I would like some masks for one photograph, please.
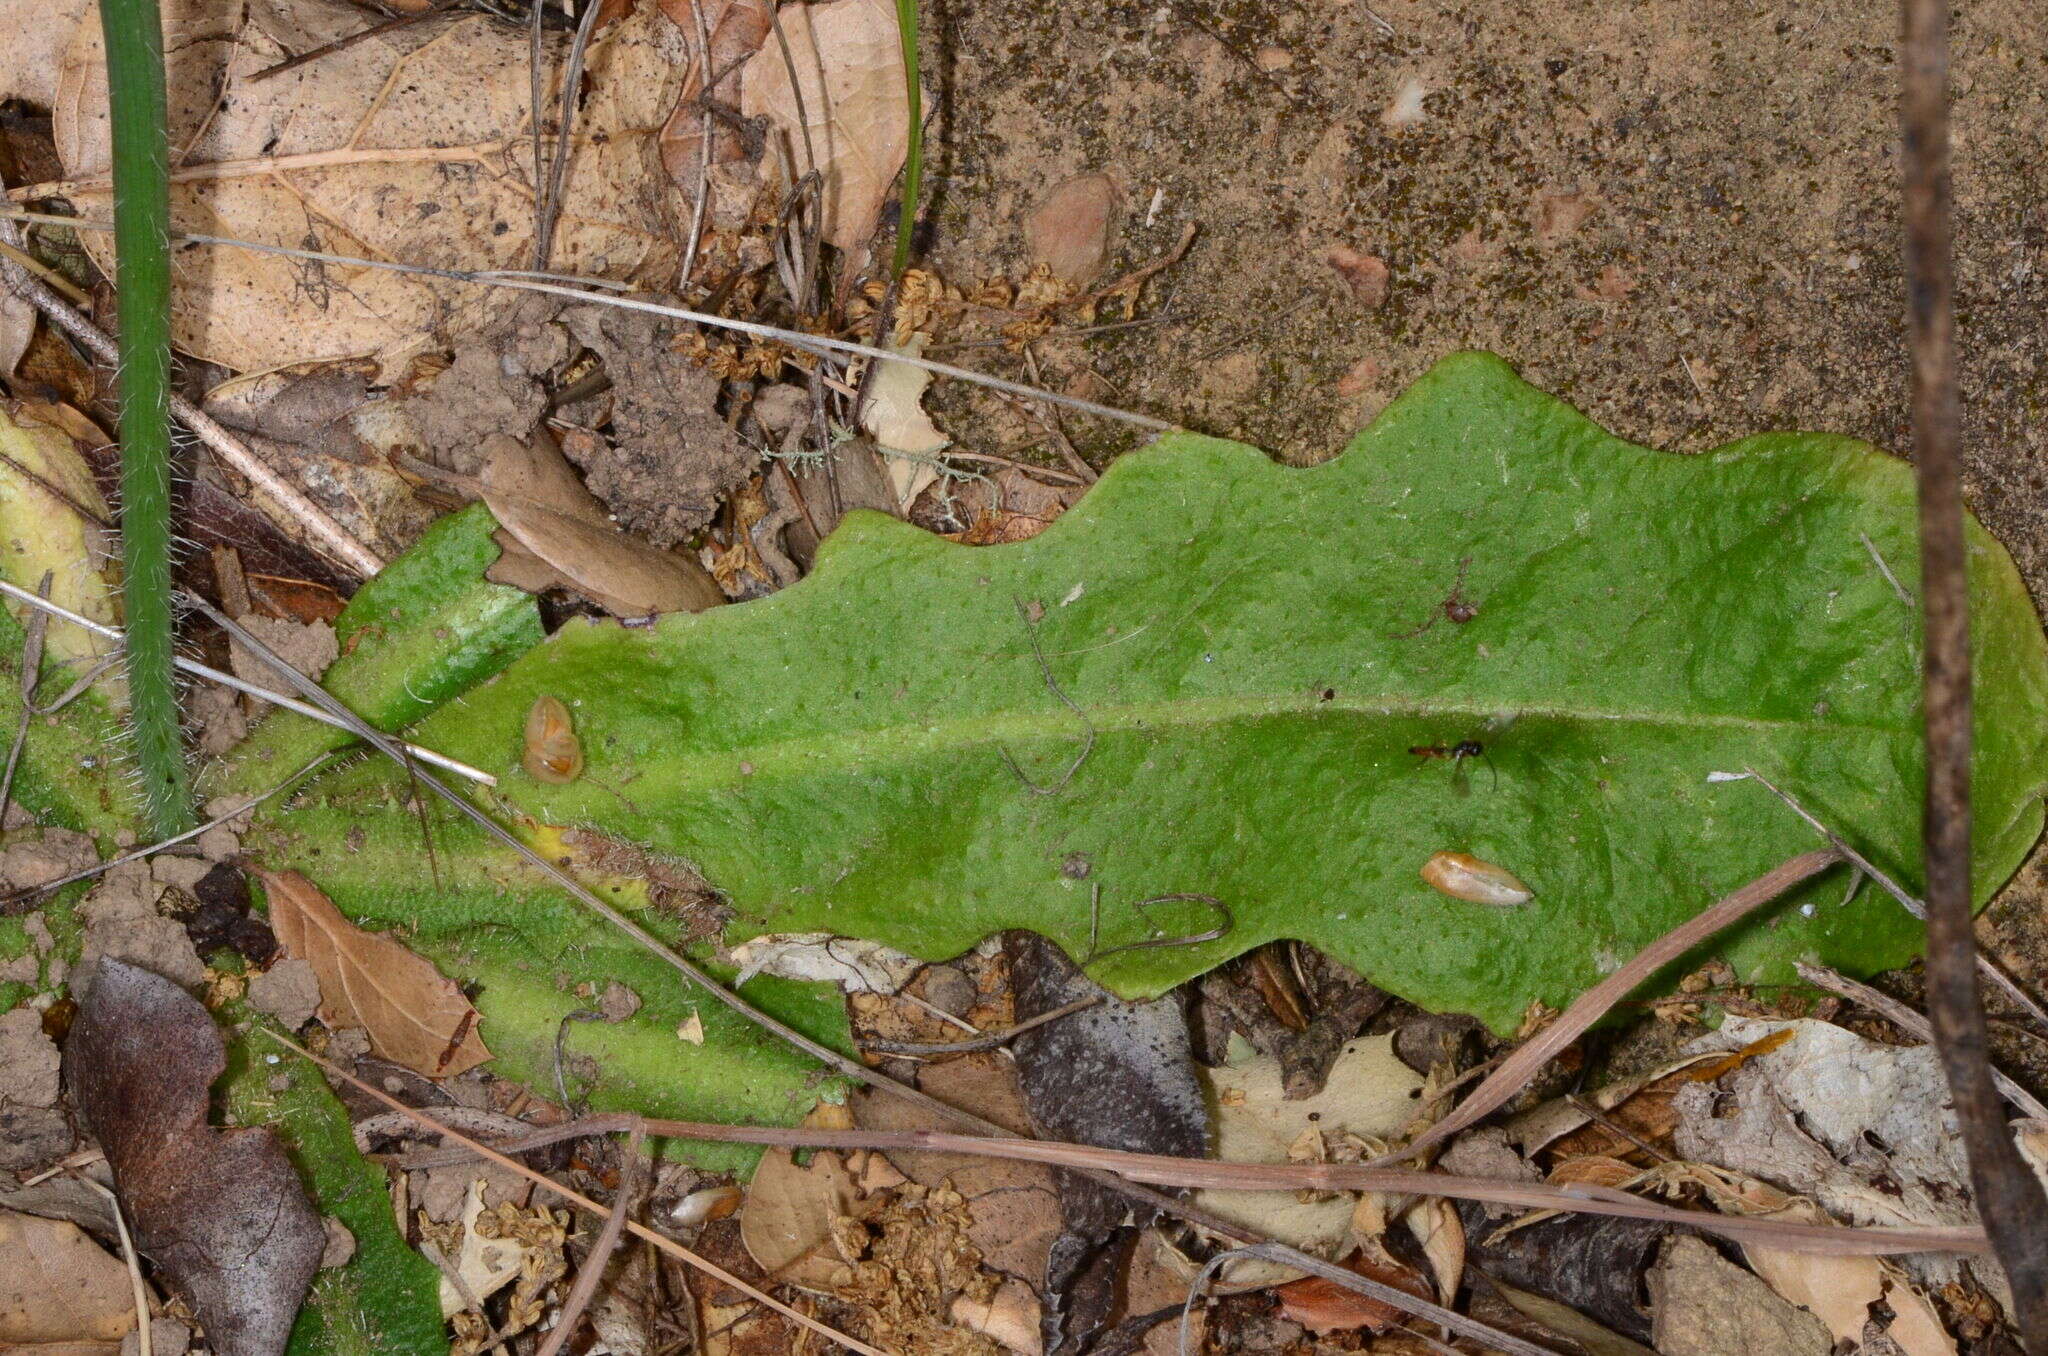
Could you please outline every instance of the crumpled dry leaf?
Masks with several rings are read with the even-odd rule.
[[[905,71],[896,14],[890,0],[833,0],[825,4],[784,5],[779,16],[789,45],[789,62],[776,41],[763,44],[741,71],[743,115],[770,117],[798,178],[814,168],[822,175],[823,239],[848,253],[867,240],[907,154],[909,129]],[[792,63],[799,76],[802,111],[788,71]]]
[[[925,962],[878,943],[818,932],[814,933],[764,934],[730,950],[729,960],[740,968],[735,987],[760,974],[803,981],[833,983],[850,993],[895,993],[910,981]]]
[[[1465,1232],[1455,1207],[1442,1198],[1430,1198],[1418,1202],[1403,1216],[1403,1220],[1421,1247],[1434,1275],[1440,1304],[1450,1308],[1463,1284],[1466,1250]]]
[[[283,952],[309,961],[318,973],[322,997],[320,1017],[331,1028],[362,1026],[377,1054],[434,1079],[455,1076],[491,1058],[478,1031],[480,1016],[457,986],[425,959],[385,934],[368,932],[348,920],[317,887],[296,872],[261,873],[272,923]]]
[[[1827,1023],[1811,1020],[1787,1023],[1732,1017],[1694,1048],[1723,1049],[1788,1029],[1794,1034],[1787,1045],[1750,1061],[1713,1088],[1697,1086],[1680,1090],[1673,1103],[1680,1117],[1673,1139],[1682,1157],[1761,1177],[1814,1200],[1831,1215],[1866,1225],[1954,1225],[1974,1223],[1963,1151],[1936,1054],[1931,1047],[1886,1047]]]
[[[872,435],[886,460],[888,476],[900,510],[907,511],[918,495],[938,478],[938,471],[929,461],[953,441],[938,429],[921,405],[922,396],[932,379],[931,371],[905,362],[880,361],[871,382],[868,399],[861,416],[864,429]],[[922,352],[925,336],[913,335],[899,350],[915,356]]]
[[[1954,1356],[1957,1348],[1928,1298],[1915,1289],[1899,1270],[1874,1257],[1829,1256],[1745,1245],[1744,1255],[1753,1270],[1781,1296],[1818,1317],[1837,1341],[1864,1343],[1872,1324],[1906,1356]],[[1820,1212],[1809,1205],[1806,1212],[1789,1212],[1778,1217],[1806,1222],[1826,1222]],[[1893,1316],[1882,1322],[1872,1317],[1871,1310],[1881,1300]]]
[[[486,1238],[475,1226],[485,1211],[485,1179],[478,1177],[469,1184],[459,1221],[463,1237],[456,1256],[450,1259],[461,1288],[444,1271],[439,1280],[439,1301],[444,1319],[455,1316],[467,1306],[462,1294],[464,1288],[475,1301],[484,1301],[518,1277],[527,1250],[515,1237]]]
[[[1044,1165],[961,1154],[898,1152],[889,1158],[908,1178],[928,1187],[950,1186],[963,1197],[974,1220],[968,1236],[981,1253],[984,1265],[1035,1285],[1044,1277],[1049,1250],[1062,1229],[1054,1170]],[[974,1054],[920,1066],[916,1086],[948,1105],[964,1109],[1021,1135],[1031,1130],[1014,1064],[996,1054]],[[901,1099],[862,1092],[850,1102],[857,1125],[866,1130],[940,1129],[944,1123],[930,1112]]]
[[[109,1354],[118,1350],[121,1337],[134,1326],[134,1295],[124,1263],[102,1248],[74,1223],[0,1210],[0,1350],[21,1351],[55,1343],[101,1345]]]
[[[1044,1265],[1062,1226],[1054,1171],[1041,1164],[958,1153],[894,1153],[888,1156],[908,1179],[924,1186],[949,1186],[964,1197],[974,1222],[968,1236],[981,1251],[981,1264],[1035,1286],[1044,1282]],[[949,1106],[957,1106],[1023,1136],[1031,1131],[1015,1064],[997,1055],[965,1055],[918,1068],[918,1088]],[[900,1099],[863,1093],[851,1100],[855,1123],[865,1131],[928,1131],[943,1127],[931,1113]],[[1029,1324],[1038,1332],[1036,1310]]]
[[[461,269],[532,268],[534,205],[527,33],[486,14],[450,15],[335,52],[318,62],[252,85],[247,77],[289,55],[362,29],[362,10],[334,0],[175,0],[164,7],[170,138],[175,162],[171,213],[178,229],[334,253]],[[186,351],[242,372],[311,359],[375,356],[386,371],[442,334],[477,328],[515,304],[516,292],[448,281],[203,246],[184,258],[173,300],[173,340]],[[673,105],[680,77],[666,50],[668,21],[645,6],[595,37],[586,64],[586,85],[549,268],[621,279],[660,275],[673,268],[677,230],[654,136]],[[65,53],[53,109],[56,148],[75,184],[64,193],[89,217],[110,216],[104,62],[98,17],[87,15]],[[559,106],[562,34],[547,37],[548,108]],[[80,238],[111,276],[112,237],[89,231]]]
[[[708,572],[697,560],[659,549],[619,530],[546,434],[524,441],[500,434],[486,440],[481,482],[485,501],[504,529],[499,544],[512,556],[503,535],[571,587],[620,617],[705,609],[726,601]],[[525,568],[515,557],[493,566],[493,579],[503,570]],[[539,576],[519,575],[529,583]]]
[[[53,574],[50,600],[108,625],[117,621],[114,591],[100,570],[113,556],[110,535],[100,524],[111,517],[75,441],[97,433],[83,417],[65,407],[24,401],[0,403],[0,550],[0,574],[21,587],[34,590],[46,570]],[[45,663],[80,661],[87,665],[111,651],[113,643],[76,626],[51,626],[45,635]],[[102,681],[101,692],[121,691],[112,674]],[[26,605],[10,602],[6,605],[19,619],[26,614]]]
[[[1774,1294],[1762,1281],[1722,1258],[1711,1245],[1692,1235],[1675,1235],[1667,1241],[1657,1264],[1647,1273],[1654,1320],[1653,1343],[1661,1356],[1830,1356],[1833,1344],[1820,1320]]]
[[[215,1129],[207,1123],[209,1088],[226,1069],[225,1043],[200,1002],[159,974],[103,957],[65,1046],[66,1079],[73,1101],[103,1148],[140,1251],[151,1257],[164,1277],[188,1298],[218,1356],[277,1356],[285,1349],[295,1316],[326,1246],[326,1232],[283,1148],[268,1128]]]
[[[1402,1317],[1400,1309],[1319,1276],[1307,1276],[1276,1288],[1282,1314],[1318,1336],[1341,1331],[1379,1332]],[[1359,1255],[1344,1263],[1348,1270],[1427,1300],[1429,1289],[1419,1274],[1409,1268]]]
[[[1316,1132],[1334,1146],[1347,1134],[1386,1142],[1397,1138],[1413,1115],[1424,1079],[1395,1056],[1391,1034],[1350,1041],[1333,1067],[1323,1091],[1310,1098],[1287,1100],[1279,1060],[1260,1055],[1200,1073],[1208,1089],[1215,1123],[1215,1155],[1226,1162],[1285,1163],[1305,1132]],[[1350,1193],[1336,1193],[1305,1203],[1292,1193],[1216,1190],[1197,1191],[1195,1202],[1213,1213],[1320,1256],[1334,1259],[1349,1237],[1354,1200]],[[1299,1273],[1263,1264],[1224,1274],[1234,1284]]]
[[[1954,1356],[1955,1345],[1929,1300],[1888,1259],[1866,1256],[1830,1256],[1745,1244],[1742,1253],[1752,1269],[1781,1296],[1818,1316],[1836,1339],[1861,1344],[1877,1333],[1889,1338],[1904,1356]],[[1671,1162],[1635,1175],[1635,1181],[1606,1183],[1636,1187],[1639,1182],[1670,1190],[1686,1185],[1698,1185],[1721,1212],[1816,1224],[1832,1222],[1814,1203],[1742,1174],[1705,1165]],[[1871,1307],[1883,1299],[1890,1318],[1874,1318]],[[1580,1172],[1575,1180],[1595,1180],[1590,1172]],[[1597,1160],[1574,1160],[1583,1165]]]
[[[841,1255],[834,1244],[835,1227],[842,1218],[862,1219],[883,1203],[880,1192],[903,1179],[878,1156],[856,1155],[857,1164],[831,1150],[816,1152],[800,1167],[789,1149],[774,1148],[765,1153],[749,1185],[741,1216],[741,1238],[750,1255],[775,1280],[819,1292],[833,1293],[836,1276],[843,1276],[849,1260]],[[804,1121],[808,1127],[849,1128],[853,1122],[845,1107],[821,1103]]]
[[[706,121],[697,101],[703,90],[703,67],[695,61],[698,33],[691,0],[662,0],[661,10],[685,37],[691,57],[674,112],[660,133],[662,163],[693,205],[702,172],[698,162],[698,146]],[[735,65],[759,49],[771,31],[771,0],[698,0],[710,39],[710,70],[714,77],[733,70],[711,94],[714,102],[736,106],[740,90]],[[714,166],[739,159],[746,154],[743,137],[722,120],[713,117],[711,159]]]

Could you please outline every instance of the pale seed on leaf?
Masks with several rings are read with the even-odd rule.
[[[1521,880],[1500,866],[1463,853],[1437,851],[1421,868],[1422,879],[1434,889],[1456,899],[1496,906],[1518,906],[1531,901],[1534,893]]]

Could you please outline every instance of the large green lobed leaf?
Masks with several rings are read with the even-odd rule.
[[[1030,927],[1086,955],[1097,888],[1102,948],[1212,928],[1217,915],[1200,903],[1138,904],[1171,892],[1214,895],[1233,920],[1219,941],[1108,955],[1094,973],[1125,994],[1154,994],[1270,938],[1302,938],[1418,1003],[1511,1027],[1533,999],[1560,1005],[1708,901],[1813,843],[1812,834],[1754,782],[1713,778],[1751,765],[1788,788],[1889,870],[1915,882],[1921,773],[1917,621],[1877,563],[1917,586],[1910,470],[1848,438],[1777,433],[1686,458],[1622,443],[1484,354],[1446,358],[1327,465],[1290,470],[1245,445],[1179,434],[1118,462],[1081,504],[1032,542],[961,548],[881,516],[852,516],[825,546],[815,576],[769,599],[640,628],[574,623],[417,728],[416,739],[500,773],[504,806],[541,823],[584,825],[696,866],[732,900],[728,937],[823,928],[942,958],[1001,928]],[[1973,523],[1971,561],[1978,663],[1977,886],[1988,898],[2041,830],[2048,650],[2012,561]],[[337,843],[345,826],[400,851],[408,833],[401,776],[372,765],[341,775],[279,820],[284,849],[350,909],[435,933],[490,926],[545,950],[564,908],[529,887],[505,904],[384,869]],[[1788,978],[1799,957],[1865,973],[1914,956],[1921,928],[1882,893],[1829,876],[1716,945],[1748,978]],[[542,694],[570,703],[588,762],[575,784],[545,787],[519,770],[523,719]],[[1417,871],[1438,850],[1465,851],[1508,868],[1536,892],[1522,908],[1497,909],[1436,894]],[[1408,750],[1467,740],[1485,752],[1457,767]],[[1437,612],[1456,586],[1478,614],[1462,625]]]

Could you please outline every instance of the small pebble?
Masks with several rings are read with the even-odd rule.
[[[949,965],[928,966],[924,973],[923,997],[931,1005],[952,1016],[960,1016],[972,1009],[978,999],[978,992],[973,982],[959,968]]]

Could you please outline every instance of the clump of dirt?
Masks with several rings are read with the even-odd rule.
[[[708,522],[726,495],[743,485],[760,455],[745,445],[714,409],[722,382],[675,347],[677,324],[652,315],[599,307],[575,307],[563,312],[562,322],[573,336],[601,359],[612,384],[609,440],[603,444],[572,443],[568,449],[581,466],[589,489],[607,504],[621,526],[664,550],[682,542]]]

